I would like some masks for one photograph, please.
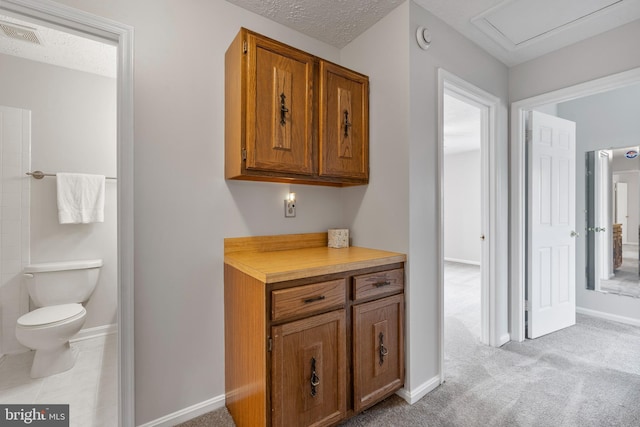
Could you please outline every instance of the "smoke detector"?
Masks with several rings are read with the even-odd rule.
[[[35,28],[33,28],[17,24],[4,21],[0,21],[0,34],[1,34],[9,38],[26,42],[39,45],[43,45],[39,37]]]

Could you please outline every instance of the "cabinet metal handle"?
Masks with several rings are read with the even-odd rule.
[[[378,282],[373,285],[378,288],[391,285],[391,282],[389,281],[386,281],[382,282]]]
[[[388,355],[388,350],[384,345],[384,334],[380,331],[379,338],[379,364],[381,367],[384,363],[384,357]]]
[[[324,300],[325,298],[324,294],[319,296],[317,296],[305,299],[304,302],[306,304],[318,301]]]
[[[317,374],[316,371],[316,361],[315,357],[311,357],[311,369],[312,371],[310,380],[311,390],[311,397],[315,397],[317,393],[317,389],[316,388],[320,383],[320,379]]]
[[[284,93],[280,93],[280,112],[281,116],[280,121],[281,126],[285,126],[286,124],[286,119],[285,114],[289,112],[289,109],[286,107],[285,102],[286,97]]]
[[[353,123],[349,122],[348,117],[349,113],[348,110],[344,110],[344,137],[348,137],[348,131],[352,124]]]

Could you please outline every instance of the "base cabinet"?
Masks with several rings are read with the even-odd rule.
[[[315,277],[306,277],[286,282],[264,283],[230,266],[225,264],[225,322],[226,404],[238,427],[275,426],[333,426],[382,400],[402,387],[404,383],[404,263],[394,263]]]

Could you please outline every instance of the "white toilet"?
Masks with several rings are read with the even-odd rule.
[[[75,363],[75,356],[68,341],[82,328],[86,318],[86,310],[82,304],[87,301],[95,289],[100,269],[103,264],[101,259],[92,260],[42,263],[27,265],[24,269],[24,276],[31,299],[37,308],[19,318],[16,326],[16,338],[23,345],[36,351],[31,371],[31,378],[39,378],[62,372],[72,368]]]

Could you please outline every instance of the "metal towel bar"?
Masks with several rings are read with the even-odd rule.
[[[26,175],[32,176],[35,179],[39,180],[44,178],[45,176],[50,177],[54,177],[57,175],[55,174],[49,173],[45,173],[41,171],[35,171],[31,172],[27,172]],[[105,179],[114,180],[118,179],[115,177],[105,177]]]

